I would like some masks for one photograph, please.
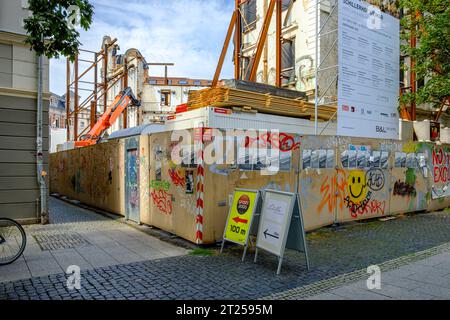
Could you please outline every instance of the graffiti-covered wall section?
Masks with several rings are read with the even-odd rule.
[[[427,203],[429,199],[429,170],[428,161],[429,157],[428,153],[424,151],[425,144],[410,142],[408,143],[400,143],[392,148],[393,156],[393,160],[391,174],[391,196],[390,213],[393,214],[399,213],[421,211],[427,209]]]
[[[50,190],[95,207],[123,215],[132,220],[160,228],[196,243],[210,243],[221,240],[233,192],[237,188],[264,190],[273,189],[299,193],[306,231],[339,222],[354,221],[410,212],[439,210],[450,206],[450,146],[428,143],[326,136],[300,136],[284,132],[276,134],[262,131],[248,135],[248,132],[213,129],[191,129],[185,138],[180,131],[155,133],[150,135],[111,141],[88,147],[54,153],[50,157]],[[274,172],[269,164],[278,164]],[[180,139],[172,141],[177,132]]]
[[[337,142],[335,137],[321,137],[310,136],[301,138],[301,159],[298,189],[304,220],[306,230],[314,229],[323,226],[333,224],[336,220],[336,216],[337,208],[344,208],[346,180],[345,176],[341,170],[336,170],[336,154]]]
[[[106,210],[115,213],[125,215],[124,187],[124,145],[123,141],[112,141],[92,146],[54,153],[50,155],[50,192],[66,196],[80,201],[91,206]]]
[[[298,184],[299,192],[306,229],[310,230],[333,223],[373,218],[402,213],[440,209],[450,206],[450,191],[448,191],[450,156],[450,149],[446,146],[439,146],[429,143],[395,141],[391,140],[363,139],[343,137],[312,137],[306,136],[301,138],[301,148],[302,158]]]
[[[286,133],[281,133],[276,138],[266,132],[246,138],[238,134],[227,136],[225,130],[206,129],[201,133],[189,129],[189,140],[183,141],[188,147],[180,151],[180,144],[172,139],[172,132],[152,134],[148,139],[148,152],[142,151],[147,147],[141,143],[141,173],[148,172],[148,179],[141,178],[142,188],[147,190],[148,207],[141,210],[141,222],[155,226],[194,242],[210,243],[221,240],[232,195],[235,188],[263,189],[273,189],[296,192],[296,171],[299,159],[300,137]],[[280,169],[274,173],[264,173],[265,157],[276,155]],[[182,163],[174,160],[173,154],[177,149]],[[270,150],[268,154],[258,153],[258,148],[266,150],[268,146]],[[250,158],[261,156],[253,162]],[[141,206],[145,206],[145,201],[141,201]],[[145,197],[141,189],[141,198]]]
[[[260,190],[271,189],[296,193],[297,173],[300,151],[300,136],[284,132],[269,132],[265,131],[247,132],[248,136],[241,135],[235,130],[230,136],[230,131],[219,130],[204,136],[205,144],[204,153],[205,157],[204,198],[203,235],[204,239],[222,239],[224,229],[234,189],[239,188]],[[215,163],[206,160],[215,156],[215,150],[222,150],[223,157],[217,158]]]
[[[420,146],[421,151],[427,155],[426,161],[429,163],[429,182],[428,189],[430,193],[429,198],[428,210],[436,210],[445,208],[450,206],[450,195],[449,184],[450,178],[449,174],[450,156],[450,147],[447,145],[424,144]]]
[[[367,139],[338,137],[338,171],[342,170],[342,179],[345,183],[344,205],[337,210],[337,220],[340,222],[378,217],[383,216],[389,213],[389,207],[390,195],[389,191],[390,183],[390,142],[376,139]]]

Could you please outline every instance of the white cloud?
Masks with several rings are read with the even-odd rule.
[[[172,62],[176,65],[169,68],[169,75],[176,76],[211,79],[213,77],[234,5],[234,1],[228,0],[132,0],[125,1],[112,0],[96,0],[92,2],[95,7],[95,13],[93,22],[89,31],[81,31],[80,41],[83,45],[82,48],[96,51],[100,49],[103,36],[108,35],[117,39],[122,53],[131,48],[136,48],[142,53],[148,62]],[[51,60],[50,91],[60,94],[65,93],[65,59]],[[233,78],[232,49],[232,43],[222,71],[221,78]],[[161,69],[149,69],[150,74],[161,75]]]

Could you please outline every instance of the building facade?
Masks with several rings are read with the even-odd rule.
[[[23,25],[23,19],[29,16],[26,1],[14,0],[0,0],[0,216],[13,218],[23,222],[40,222],[40,191],[37,178],[36,152],[37,126],[37,87],[38,83],[37,64],[38,60],[36,54],[24,42],[26,34]],[[43,113],[43,144],[44,170],[48,173],[49,125],[49,65],[48,60],[44,58],[43,87],[44,94]]]
[[[282,0],[282,86],[291,89],[305,92],[308,98],[313,102],[316,82],[315,66],[319,65],[319,71],[317,76],[318,88],[318,96],[323,98],[319,103],[332,103],[337,101],[338,52],[337,41],[337,31],[338,15],[337,0],[322,1],[316,0]],[[241,22],[241,56],[240,71],[243,79],[248,79],[250,69],[256,50],[258,38],[261,31],[270,0],[240,0]],[[274,85],[276,80],[276,14],[274,10],[267,36],[267,41],[257,70],[256,81]],[[401,19],[402,13],[398,6],[398,1],[392,0],[367,0],[365,1],[396,17]],[[433,118],[436,110],[427,104],[417,105],[417,120],[421,120]],[[399,75],[400,87],[407,91],[410,84],[411,73],[406,70]],[[448,113],[444,112],[440,119],[441,125],[450,126],[450,118]],[[316,62],[316,22],[321,35],[317,38],[318,58]],[[398,57],[403,60],[406,65],[410,64],[409,57]],[[416,82],[416,89],[424,84]],[[316,20],[316,7],[318,3],[319,8]]]
[[[109,47],[108,52],[107,77],[109,79],[114,79],[119,72],[123,72],[125,65],[126,67],[126,76],[121,78],[115,83],[113,83],[108,91],[107,98],[108,106],[112,103],[117,95],[126,87],[130,87],[136,98],[142,100],[144,80],[147,74],[148,65],[145,59],[138,49],[132,48],[126,50],[123,54],[119,53],[119,44],[115,44]],[[126,128],[134,127],[142,124],[142,112],[140,108],[129,106],[126,110],[113,125],[108,131],[110,133],[125,128],[124,121],[124,117],[126,117]],[[103,38],[102,48],[109,44],[112,40],[108,35]],[[102,67],[101,76],[104,77],[104,71]],[[96,110],[101,112],[104,110]]]
[[[144,92],[142,101],[143,105],[142,111],[143,113],[143,123],[147,124],[154,121],[164,121],[169,114],[173,114],[176,110],[176,106],[187,103],[189,91],[198,90],[211,86],[211,81],[202,79],[194,79],[171,77],[162,77],[150,76],[145,80],[144,87]]]
[[[64,98],[56,94],[52,93],[50,93],[49,106],[49,122],[50,128],[53,128],[62,129],[66,128],[66,116],[67,116],[66,112],[65,103],[66,103]]]
[[[291,89],[308,93],[310,98],[314,97],[316,58],[316,1],[300,0],[282,0],[281,65],[282,86]],[[243,79],[248,79],[256,50],[258,38],[264,23],[264,20],[270,1],[266,0],[247,0],[240,3],[241,20],[241,57],[240,72]],[[327,72],[323,72],[319,78],[319,87],[324,87],[337,73],[337,47],[333,45],[338,33],[333,31],[337,26],[337,14],[333,7],[335,1],[320,1],[318,13],[319,23],[325,21],[323,33],[330,32],[318,41],[319,63],[322,69],[329,68]],[[273,85],[276,85],[276,15],[274,10],[268,31],[266,43],[257,70],[256,81]],[[327,100],[335,100],[337,95],[337,86],[329,88],[327,95]],[[326,60],[320,58],[325,56]],[[327,54],[328,50],[332,51]]]
[[[108,131],[109,134],[118,130],[124,129],[124,121],[123,116],[127,117],[126,123],[128,128],[156,121],[164,121],[168,114],[174,113],[176,106],[187,102],[189,91],[202,89],[211,85],[211,81],[202,79],[192,79],[181,77],[156,76],[154,73],[157,69],[152,67],[138,49],[132,48],[128,49],[123,53],[119,53],[119,45],[115,43],[108,48],[107,79],[113,79],[124,70],[126,64],[126,81],[124,77],[113,83],[108,91],[107,100],[109,105],[113,102],[115,97],[127,86],[131,88],[136,98],[142,102],[140,107],[129,106],[126,113],[122,114],[119,118]],[[104,35],[102,48],[113,42],[112,38]],[[102,67],[101,74],[101,78],[105,75]],[[101,107],[97,109],[98,114],[102,112]]]

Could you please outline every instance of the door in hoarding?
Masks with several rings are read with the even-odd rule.
[[[126,201],[125,205],[126,211],[126,218],[135,222],[140,222],[140,207],[139,170],[138,149],[134,148],[130,149],[127,146],[126,150],[126,154],[125,163],[126,167],[125,182],[125,193]],[[133,142],[125,143],[130,146]]]
[[[399,28],[399,20],[390,15],[380,11],[378,7],[373,6],[364,1],[344,0],[339,0],[338,33],[338,63],[339,67],[338,96],[338,135],[345,136],[380,138],[389,139],[399,139],[399,116],[398,112],[400,53]]]

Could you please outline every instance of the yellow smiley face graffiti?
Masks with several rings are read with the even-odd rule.
[[[365,199],[367,194],[366,177],[364,171],[360,170],[353,170],[349,172],[348,181],[348,195],[351,201],[356,204],[361,203]]]

